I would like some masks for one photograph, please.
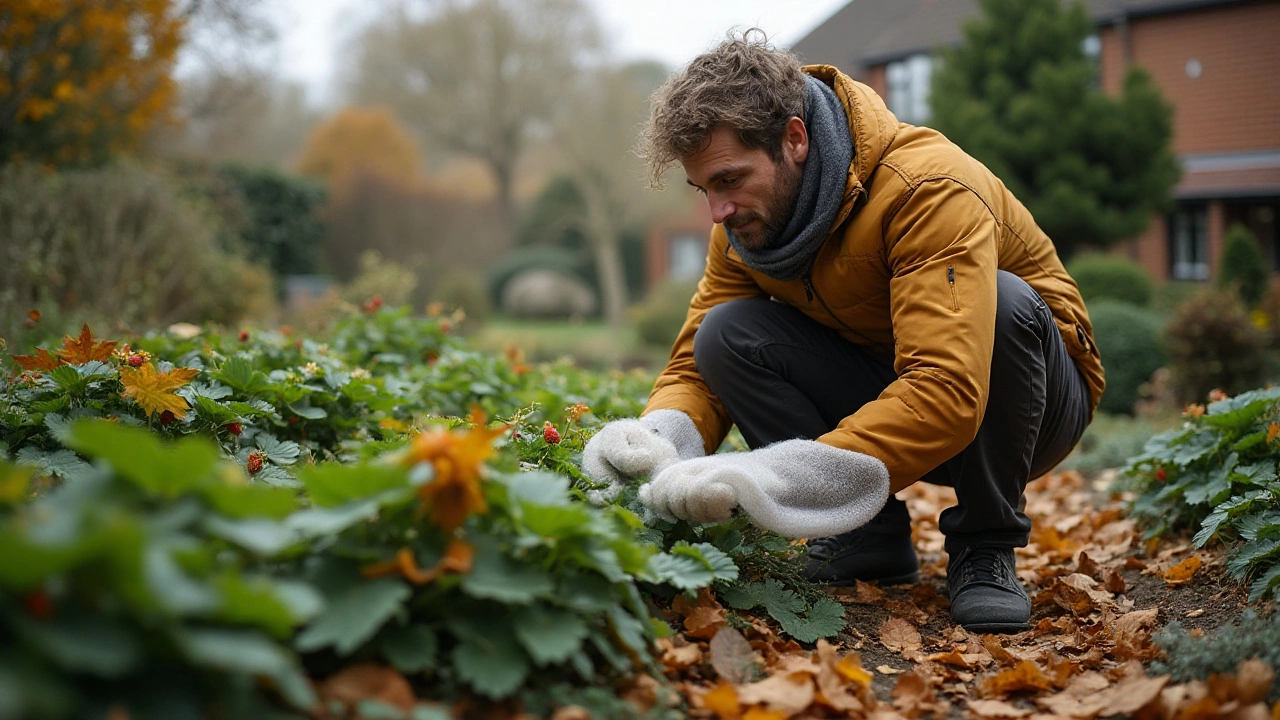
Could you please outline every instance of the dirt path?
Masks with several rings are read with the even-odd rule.
[[[846,607],[849,626],[833,649],[821,643],[815,652],[780,638],[760,621],[738,634],[750,643],[754,682],[724,675],[738,675],[725,647],[746,649],[746,645],[707,641],[717,630],[701,628],[701,639],[678,636],[663,657],[674,685],[690,702],[695,717],[730,719],[854,717],[1030,718],[1111,716],[1272,718],[1272,709],[1257,701],[1259,683],[1271,684],[1270,668],[1260,667],[1211,689],[1205,683],[1171,684],[1166,676],[1149,676],[1146,669],[1159,654],[1150,636],[1172,621],[1208,632],[1238,619],[1247,606],[1246,589],[1223,575],[1220,552],[1193,550],[1185,541],[1142,542],[1140,530],[1125,515],[1121,498],[1107,494],[1111,477],[1087,479],[1075,473],[1056,473],[1031,483],[1026,511],[1034,523],[1030,546],[1018,551],[1018,573],[1033,598],[1032,630],[1012,636],[976,636],[950,623],[946,593],[944,539],[937,529],[938,512],[955,503],[951,489],[922,485],[905,490],[923,567],[920,585],[884,588],[868,585],[830,590]],[[699,645],[701,662],[675,661],[674,650],[682,647],[685,661],[694,655],[690,645]]]

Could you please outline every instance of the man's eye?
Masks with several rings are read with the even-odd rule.
[[[721,185],[725,186],[730,187],[736,186],[740,181],[740,177],[731,177],[725,178],[721,180]]]

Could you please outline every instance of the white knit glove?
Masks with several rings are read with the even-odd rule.
[[[583,471],[596,482],[609,482],[608,487],[587,492],[588,499],[597,504],[602,504],[612,501],[628,483],[639,477],[653,477],[659,470],[682,460],[700,457],[704,454],[702,438],[692,420],[686,413],[671,409],[655,411],[639,419],[623,419],[608,423],[589,440],[583,452]]]
[[[884,463],[873,457],[810,440],[798,439],[777,443],[751,452],[719,454],[680,462],[664,467],[652,481],[639,489],[640,500],[657,515],[701,523],[727,521],[736,507],[741,507],[759,526],[789,537],[824,537],[838,534],[860,527],[877,514],[889,496],[889,476]]]

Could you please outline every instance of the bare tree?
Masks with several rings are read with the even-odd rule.
[[[582,194],[586,208],[583,230],[590,240],[606,322],[619,327],[625,322],[626,288],[621,249],[622,232],[659,212],[665,199],[645,190],[645,171],[639,159],[632,151],[641,125],[647,115],[649,94],[665,75],[666,71],[650,62],[620,67],[602,67],[580,75],[574,87],[574,95],[565,103],[554,136],[567,165],[566,170]]]
[[[539,128],[547,128],[583,58],[599,46],[595,18],[576,0],[403,0],[359,36],[355,44],[355,60],[347,84],[352,101],[367,104],[388,103],[413,127],[444,149],[482,159],[495,179],[499,214],[508,233],[514,224],[513,179],[515,167],[529,140]]]

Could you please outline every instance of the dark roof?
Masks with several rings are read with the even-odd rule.
[[[852,0],[790,48],[805,63],[832,64],[855,76],[861,76],[869,66],[955,44],[961,39],[963,22],[978,13],[978,0]],[[1200,7],[1241,2],[1248,0],[1082,0],[1094,23],[1105,25],[1113,23],[1121,17],[1137,17],[1196,9]]]

